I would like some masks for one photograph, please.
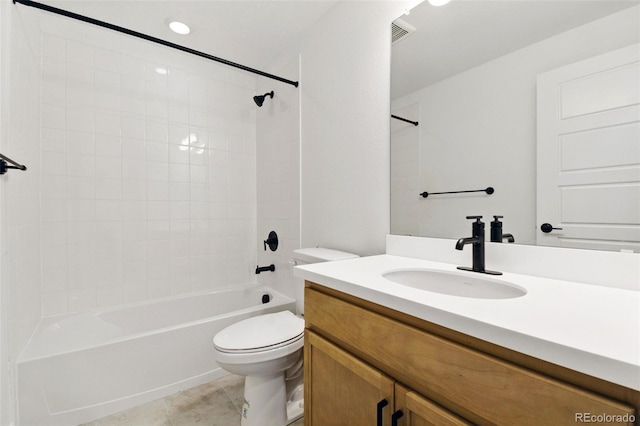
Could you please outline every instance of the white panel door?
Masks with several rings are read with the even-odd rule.
[[[636,44],[542,74],[538,76],[537,99],[537,243],[543,245],[611,250],[633,249],[640,252],[640,45]],[[540,230],[543,223],[550,224],[554,229],[547,233]]]

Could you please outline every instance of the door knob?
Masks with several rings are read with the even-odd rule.
[[[548,223],[543,223],[540,227],[541,231],[545,233],[549,233],[553,231],[551,230],[561,230],[564,228],[560,228],[554,227],[550,224]]]

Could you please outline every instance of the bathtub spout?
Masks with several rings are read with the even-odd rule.
[[[265,267],[261,267],[257,266],[256,269],[255,274],[259,274],[262,272],[271,271],[275,271],[275,265],[273,264],[270,265]]]

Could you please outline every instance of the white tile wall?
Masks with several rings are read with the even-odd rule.
[[[267,98],[262,107],[257,109],[257,122],[258,138],[257,151],[259,160],[257,164],[258,188],[258,225],[257,244],[258,260],[261,267],[274,263],[277,271],[261,273],[258,277],[259,282],[293,297],[295,296],[292,270],[293,250],[300,247],[300,112],[299,89],[292,86],[277,84],[265,79],[259,79],[258,94],[274,91],[274,99]],[[285,61],[274,73],[296,80],[299,72],[299,61],[297,56]],[[276,252],[264,251],[263,242],[272,230],[278,234],[280,244]]]
[[[54,26],[42,25],[47,29],[42,38],[41,201],[42,315],[49,315],[116,305],[255,281],[256,189],[255,105],[252,101],[257,79],[246,73],[113,33],[107,39],[103,33],[77,40],[65,36],[76,31],[50,31]],[[60,21],[62,26],[78,25]],[[83,32],[103,31],[84,28]]]
[[[3,95],[8,80],[8,105],[3,98],[3,107],[8,107],[3,113],[9,129],[1,145],[2,153],[27,166],[28,170],[23,172],[14,170],[0,177],[0,192],[3,196],[2,227],[3,265],[1,281],[3,296],[8,296],[9,304],[1,306],[8,309],[8,317],[4,311],[2,317],[8,319],[12,363],[26,343],[40,318],[41,308],[40,254],[38,248],[41,240],[39,199],[41,192],[39,174],[40,141],[38,124],[40,116],[39,40],[36,25],[13,10],[8,10],[10,22],[2,21],[10,28],[8,52],[3,49],[2,58],[8,66],[8,74],[3,77]],[[53,234],[46,238],[54,238]]]

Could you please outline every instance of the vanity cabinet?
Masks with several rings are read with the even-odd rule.
[[[396,382],[388,376],[311,331],[307,330],[305,334],[305,361],[308,368],[307,377],[309,385],[306,390],[305,401],[306,406],[305,425],[328,425],[337,426],[368,425],[393,426],[397,425],[416,426],[464,426],[470,424],[438,406],[417,393]]]
[[[640,405],[640,393],[632,390],[535,359],[355,297],[307,281],[305,292],[305,426],[344,425],[392,425],[391,414],[401,409],[404,415],[397,420],[397,426],[486,424],[507,425],[574,425],[588,418],[590,424],[634,424],[636,411]],[[377,423],[378,403],[385,399],[389,404],[381,409],[381,423]],[[611,421],[593,422],[601,418],[595,416]]]

